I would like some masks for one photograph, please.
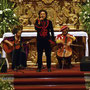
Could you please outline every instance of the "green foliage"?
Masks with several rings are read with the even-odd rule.
[[[6,80],[4,80],[0,78],[0,90],[14,90],[14,88],[10,81]]]
[[[85,31],[90,34],[90,2],[88,2],[85,4],[80,6],[82,11],[81,13],[80,11],[80,20],[81,20]]]
[[[15,4],[8,1],[7,3],[3,1],[7,1],[5,0],[3,0],[1,3],[2,6],[3,4],[2,8],[3,7],[0,11],[0,37],[2,37],[5,32],[11,32],[14,25],[18,25],[19,24],[19,20],[17,16],[15,15],[14,10],[14,6]]]

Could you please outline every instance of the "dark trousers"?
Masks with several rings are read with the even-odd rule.
[[[43,50],[45,50],[45,52],[47,63],[47,68],[51,68],[51,49],[50,44],[48,40],[40,40],[38,41],[37,42],[37,47],[38,57],[37,61],[38,65],[38,68],[41,69],[42,67],[42,60]]]
[[[26,57],[26,53],[24,52],[20,49],[15,49],[12,53],[12,69],[16,68],[17,66],[22,65],[24,67],[26,67],[27,66],[26,61],[27,60]]]
[[[68,68],[71,64],[71,56],[69,57],[61,57],[57,56],[59,67],[60,68],[62,68],[62,60],[66,60],[63,62],[67,62],[67,63],[68,67],[67,65]]]

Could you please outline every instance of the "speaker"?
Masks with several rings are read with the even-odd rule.
[[[80,71],[90,71],[90,56],[88,57],[83,56],[80,62]]]
[[[3,73],[7,72],[7,64],[5,58],[0,58],[0,72]]]

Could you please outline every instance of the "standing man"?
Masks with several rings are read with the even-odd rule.
[[[51,49],[50,42],[51,44],[54,40],[54,32],[52,24],[53,23],[49,20],[47,20],[47,12],[44,10],[40,10],[38,14],[39,16],[40,17],[36,20],[35,25],[35,30],[37,30],[37,47],[38,57],[37,64],[38,62],[38,67],[37,72],[41,72],[42,64],[42,57],[43,51],[45,48],[45,53],[47,61],[47,64],[48,72],[51,72]],[[50,31],[51,33],[52,36],[50,38]]]

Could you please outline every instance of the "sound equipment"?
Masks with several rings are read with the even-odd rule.
[[[3,73],[7,72],[7,64],[5,58],[0,58],[0,72]]]
[[[90,55],[89,57],[83,56],[80,62],[80,71],[90,71]]]

